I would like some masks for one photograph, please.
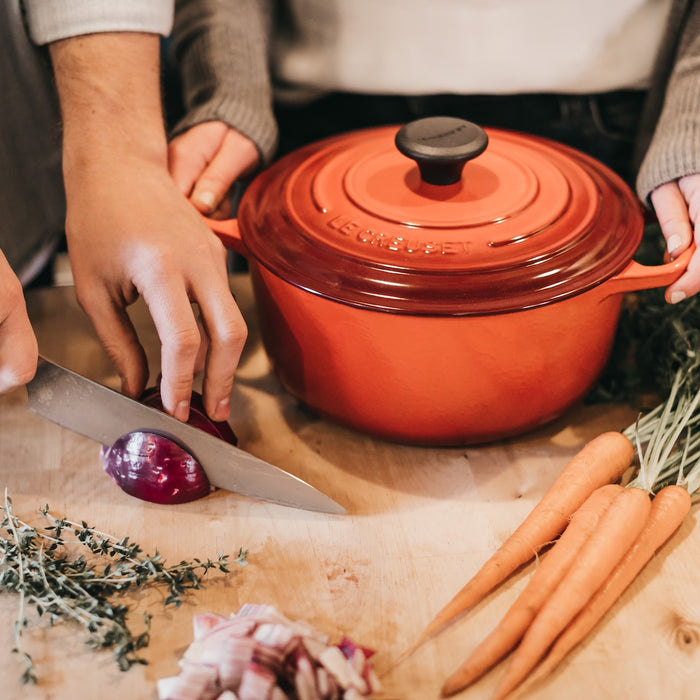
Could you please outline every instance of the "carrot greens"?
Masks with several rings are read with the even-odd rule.
[[[685,486],[691,495],[700,487],[700,400],[700,389],[697,378],[700,364],[693,356],[692,361],[677,368],[667,399],[622,432],[635,444],[635,450],[639,462],[637,474],[630,484],[654,494],[667,485],[672,483]]]
[[[25,683],[37,681],[33,660],[22,646],[22,634],[31,624],[25,608],[33,606],[37,614],[53,625],[63,620],[73,620],[88,632],[87,644],[96,649],[110,649],[120,670],[127,671],[132,665],[146,663],[139,651],[148,645],[151,615],[144,612],[142,631],[134,631],[130,623],[130,610],[121,595],[129,590],[163,586],[168,591],[163,605],[179,606],[189,591],[200,588],[203,576],[212,569],[227,573],[230,556],[221,552],[217,559],[183,561],[167,567],[158,551],[153,555],[145,554],[140,545],[125,538],[119,539],[95,529],[84,522],[78,523],[51,515],[47,505],[39,511],[51,522],[43,531],[23,521],[12,512],[12,502],[6,492],[4,503],[0,508],[4,515],[0,524],[0,591],[19,593],[19,610],[15,625],[15,652],[23,658],[26,666],[21,680]],[[240,548],[234,559],[240,565],[247,563],[247,552]]]

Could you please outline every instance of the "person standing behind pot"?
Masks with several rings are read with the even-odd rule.
[[[122,378],[123,391],[139,397],[148,379],[147,358],[125,310],[140,294],[146,301],[162,343],[162,396],[166,410],[184,421],[188,415],[195,362],[200,346],[200,331],[190,302],[196,302],[209,340],[203,390],[206,410],[215,421],[227,419],[234,372],[246,338],[246,325],[229,290],[225,248],[175,185],[168,170],[167,145],[161,98],[160,41],[171,31],[173,0],[92,0],[88,3],[38,0],[4,0],[0,5],[0,72],[2,76],[2,109],[0,113],[0,160],[3,183],[0,198],[0,393],[29,382],[37,366],[37,343],[28,318],[22,292],[50,258],[65,230],[77,295]],[[236,167],[243,171],[259,161],[258,151],[247,141],[240,147]]]
[[[171,56],[182,72],[184,105],[190,115],[180,122],[170,145],[170,167],[176,182],[202,212],[211,213],[227,202],[226,193],[239,173],[222,165],[234,158],[235,145],[221,142],[220,129],[247,134],[263,153],[276,138],[275,117],[280,129],[279,155],[319,138],[355,128],[395,123],[437,114],[462,117],[486,126],[508,128],[549,137],[580,149],[606,163],[635,186],[642,201],[656,212],[670,256],[676,257],[694,241],[700,203],[700,3],[689,0],[595,0],[540,0],[491,3],[448,0],[409,3],[399,0],[212,0],[202,5],[194,0],[178,0]],[[692,259],[686,273],[666,290],[666,299],[673,304],[700,291],[700,251]],[[260,97],[275,87],[276,112]],[[195,164],[191,155],[198,147],[208,155]],[[218,151],[208,142],[224,144]]]

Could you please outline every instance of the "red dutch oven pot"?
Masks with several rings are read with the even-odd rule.
[[[516,435],[551,421],[581,399],[598,379],[609,357],[625,292],[671,284],[685,270],[690,252],[671,263],[648,268],[631,260],[643,234],[643,212],[635,195],[618,176],[596,160],[558,143],[514,132],[485,129],[459,119],[439,117],[414,121],[401,128],[385,127],[358,131],[321,141],[286,156],[255,178],[242,198],[236,220],[208,222],[228,247],[248,257],[264,346],[279,380],[294,397],[322,416],[374,436],[410,444],[465,445]]]

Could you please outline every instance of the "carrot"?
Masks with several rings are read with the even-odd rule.
[[[447,679],[442,688],[442,697],[447,697],[469,686],[505,656],[517,643],[526,631],[533,619],[572,565],[576,557],[609,506],[624,488],[619,485],[608,484],[594,491],[574,514],[570,522],[557,542],[539,565],[528,584],[490,635],[478,646],[461,666]]]
[[[563,531],[572,515],[593,491],[603,485],[616,482],[630,465],[635,450],[629,439],[620,433],[611,431],[599,435],[584,446],[570,461],[549,489],[523,522],[474,576],[436,616],[430,623],[411,649],[415,649],[424,641],[435,634],[451,621],[475,606],[521,566],[531,560],[540,548],[553,540]]]
[[[652,501],[650,513],[643,530],[631,548],[606,581],[586,606],[560,636],[529,681],[533,684],[548,676],[558,665],[589,633],[611,608],[655,554],[682,524],[691,507],[691,497],[685,488],[675,485],[669,485],[660,490]]]
[[[624,489],[607,510],[596,529],[579,554],[575,563],[534,619],[514,653],[506,671],[497,688],[492,700],[501,700],[516,688],[536,665],[554,641],[592,597],[630,548],[645,525],[651,506],[651,501],[647,492],[634,486]]]

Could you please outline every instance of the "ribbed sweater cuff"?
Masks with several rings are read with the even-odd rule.
[[[248,138],[256,145],[263,167],[271,162],[277,147],[278,137],[278,129],[272,110],[263,110],[257,109],[243,101],[239,101],[235,95],[213,95],[210,100],[187,110],[186,116],[177,123],[170,133],[171,138],[198,124],[210,121],[222,121]]]
[[[78,35],[116,31],[134,31],[160,34],[166,36],[171,32],[175,0],[23,0],[30,37],[37,44],[44,44]]]

